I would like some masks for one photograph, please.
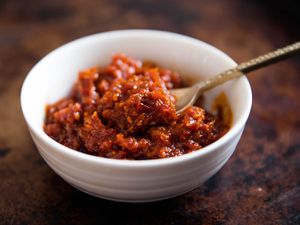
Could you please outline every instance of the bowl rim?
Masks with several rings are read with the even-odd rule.
[[[167,38],[176,39],[206,48],[214,52],[214,54],[221,56],[226,63],[231,64],[233,67],[237,65],[236,62],[223,52],[215,47],[205,42],[192,37],[167,31],[147,29],[126,29],[122,30],[115,30],[97,33],[79,38],[65,44],[53,50],[36,63],[28,73],[22,85],[20,96],[21,108],[26,122],[30,130],[40,139],[45,143],[47,143],[54,151],[59,151],[63,154],[65,154],[74,159],[88,161],[95,164],[103,164],[117,167],[128,168],[133,167],[146,168],[158,166],[165,166],[173,164],[182,163],[208,154],[218,149],[223,145],[233,139],[242,130],[249,116],[252,104],[252,93],[250,85],[246,76],[237,79],[243,80],[245,87],[245,94],[248,101],[246,107],[243,111],[241,118],[230,129],[226,134],[216,141],[204,147],[200,150],[198,150],[175,157],[156,159],[135,160],[119,159],[115,159],[95,156],[80,152],[65,146],[57,142],[48,136],[41,127],[36,124],[33,124],[26,112],[26,105],[25,103],[26,91],[30,78],[38,66],[43,63],[50,57],[58,52],[62,51],[66,48],[70,48],[74,45],[78,45],[82,42],[88,42],[94,39],[108,38],[116,36],[130,36],[132,35],[144,37],[146,35],[151,36],[164,36]]]

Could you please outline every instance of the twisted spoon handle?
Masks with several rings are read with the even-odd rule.
[[[300,53],[300,41],[295,43],[266,54],[258,57],[246,62],[244,62],[240,64],[236,67],[234,68],[221,73],[203,82],[200,82],[198,87],[199,87],[198,91],[197,96],[200,96],[203,92],[212,88],[227,81],[244,75],[244,74],[277,62],[287,58],[295,54]]]
[[[260,68],[277,62],[287,58],[290,56],[300,52],[300,42],[296,42],[296,43],[287,46],[283,48],[278,49],[274,51],[258,57],[246,62],[240,64],[235,68],[237,69],[244,73],[247,73]]]

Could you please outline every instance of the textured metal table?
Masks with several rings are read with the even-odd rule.
[[[235,153],[221,171],[196,190],[176,198],[159,202],[146,204],[129,204],[112,202],[95,198],[78,191],[67,184],[49,168],[38,153],[29,135],[20,109],[19,96],[21,85],[28,71],[44,55],[55,48],[71,40],[85,35],[108,30],[130,28],[146,28],[167,30],[189,35],[215,45],[239,62],[300,39],[299,18],[293,11],[276,3],[270,5],[256,1],[239,1],[235,0],[221,1],[213,0],[202,1],[114,0],[88,1],[84,0],[70,1],[34,1],[13,1],[0,1],[0,193],[0,224],[6,225],[17,224],[137,224],[262,224],[300,224],[300,57],[295,58],[251,74],[249,79],[253,90],[253,108],[244,133]],[[289,5],[289,9],[295,9],[293,5]]]

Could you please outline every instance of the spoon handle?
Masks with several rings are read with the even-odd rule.
[[[285,59],[300,52],[300,41],[295,43],[287,46],[283,48],[281,48],[266,54],[253,59],[246,62],[240,64],[235,68],[237,69],[244,73],[248,73],[255,70],[269,65]]]
[[[300,41],[295,43],[287,46],[276,50],[266,54],[242,63],[237,66],[234,68],[221,73],[203,82],[199,82],[199,92],[196,94],[199,96],[205,91],[210,89],[229,80],[242,76],[246,73],[248,73],[255,70],[277,62],[287,58],[293,55],[300,53]]]

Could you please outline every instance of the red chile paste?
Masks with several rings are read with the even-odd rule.
[[[52,138],[58,142],[73,149],[93,155],[110,158],[121,159],[153,159],[177,156],[197,150],[217,140],[227,132],[229,127],[221,117],[216,117],[197,106],[190,107],[180,115],[176,114],[174,97],[169,93],[169,89],[182,87],[182,80],[178,74],[167,69],[161,68],[149,63],[145,63],[118,53],[112,59],[111,63],[105,67],[94,67],[79,73],[78,79],[68,97],[62,99],[55,103],[46,106],[46,117],[44,127],[45,132]]]

